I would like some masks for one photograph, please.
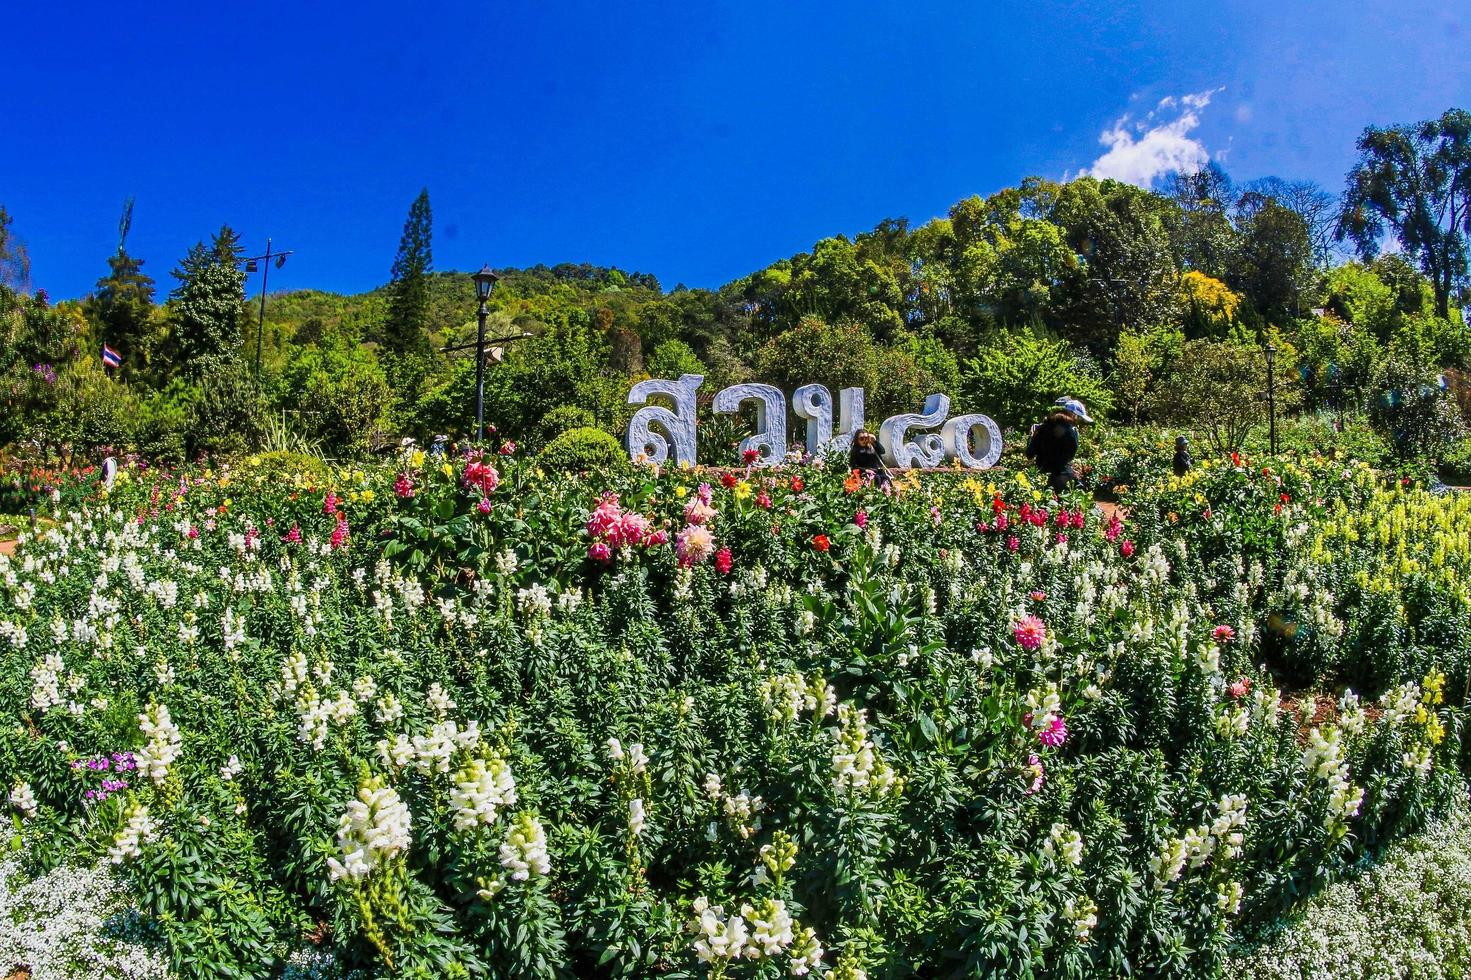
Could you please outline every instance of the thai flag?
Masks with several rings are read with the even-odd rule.
[[[105,366],[111,368],[117,368],[121,366],[121,355],[115,350],[105,344],[102,346],[102,360]]]

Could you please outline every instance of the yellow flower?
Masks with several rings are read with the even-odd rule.
[[[454,474],[453,467],[448,463],[441,464],[440,470],[443,476],[447,478],[452,478]]]
[[[416,468],[422,467],[427,454],[421,449],[416,449],[411,453],[409,461],[411,467]]]
[[[370,487],[361,492],[361,500],[364,502],[371,502],[375,496],[374,492]]]
[[[676,498],[682,498],[686,496],[688,492],[688,487],[682,484],[675,487],[673,492]]]
[[[1031,489],[1032,485],[1025,472],[1018,470],[1015,475],[1015,483],[1024,489]]]
[[[748,481],[740,481],[733,489],[733,494],[736,500],[741,501],[748,499],[751,495],[752,489]]]

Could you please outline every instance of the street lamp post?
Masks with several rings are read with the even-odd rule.
[[[259,268],[262,273],[262,278],[254,369],[258,380],[261,368],[262,344],[268,273],[273,261],[277,269],[281,268],[289,255],[294,254],[292,250],[272,252],[272,241],[269,237],[265,255],[246,258],[238,260],[244,265],[246,274],[253,273]]]
[[[476,351],[476,444],[483,442],[484,432],[484,406],[483,402],[484,382],[485,327],[488,313],[487,302],[498,277],[486,263],[479,272],[473,275],[478,301],[477,317],[478,321]]]
[[[1266,360],[1268,379],[1269,425],[1269,441],[1270,451],[1274,456],[1277,452],[1277,436],[1275,406],[1275,384],[1274,365],[1276,349],[1269,339],[1264,349]]]

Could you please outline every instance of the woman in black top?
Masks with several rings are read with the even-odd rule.
[[[867,430],[860,430],[854,437],[851,445],[849,457],[849,466],[851,470],[860,471],[871,477],[877,486],[882,487],[890,482],[891,476],[883,461],[873,433]]]
[[[1072,462],[1079,448],[1078,422],[1092,422],[1082,403],[1075,398],[1059,398],[1044,421],[1032,426],[1025,453],[1046,476],[1049,488],[1058,494],[1064,492],[1075,479]]]

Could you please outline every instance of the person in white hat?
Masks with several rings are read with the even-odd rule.
[[[1065,491],[1076,480],[1072,464],[1079,447],[1079,423],[1089,423],[1093,421],[1082,402],[1070,395],[1057,399],[1043,422],[1032,425],[1025,452],[1046,476],[1049,488],[1058,493]]]

